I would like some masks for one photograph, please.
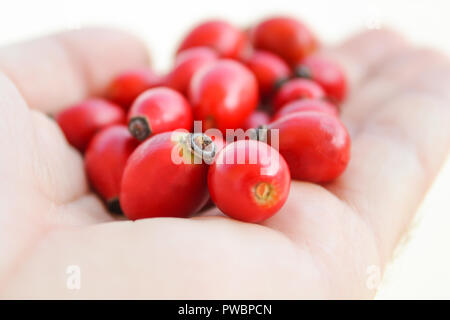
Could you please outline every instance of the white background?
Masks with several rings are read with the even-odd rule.
[[[152,54],[155,68],[163,71],[170,67],[175,47],[187,29],[201,20],[215,17],[224,18],[244,27],[265,16],[284,13],[299,17],[308,23],[325,42],[332,44],[363,28],[374,28],[390,26],[402,32],[419,45],[431,46],[450,53],[450,38],[447,33],[450,28],[450,2],[445,0],[409,0],[380,0],[374,1],[340,0],[321,1],[317,0],[233,1],[235,0],[213,1],[129,0],[125,1],[99,0],[95,1],[41,0],[37,1],[11,0],[0,0],[0,45],[15,42],[55,31],[79,28],[86,25],[106,25],[117,26],[135,33],[147,43]],[[377,297],[382,298],[450,298],[450,196],[450,160],[446,165],[420,209],[408,240],[400,249],[388,270]]]

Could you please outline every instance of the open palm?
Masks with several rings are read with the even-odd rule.
[[[293,182],[289,199],[281,212],[260,225],[243,223],[221,216],[217,209],[191,219],[157,218],[132,222],[112,217],[88,187],[80,154],[68,145],[56,124],[46,115],[91,95],[100,94],[110,79],[120,71],[148,64],[146,50],[136,39],[119,31],[92,29],[71,32],[0,49],[0,296],[4,298],[371,298],[376,292],[367,282],[371,271],[383,269],[408,226],[415,211],[447,155],[450,145],[450,65],[446,58],[430,50],[413,48],[397,35],[384,31],[373,31],[359,35],[324,53],[341,62],[349,74],[352,89],[350,98],[342,109],[342,117],[352,136],[352,158],[346,173],[333,183],[322,186],[301,182]],[[81,289],[71,291],[67,286],[67,268],[72,265],[80,266]]]

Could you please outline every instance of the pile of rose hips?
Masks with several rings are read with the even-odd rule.
[[[230,217],[249,222],[259,222],[275,214],[284,204],[288,196],[291,178],[316,183],[325,183],[338,177],[346,168],[350,155],[350,140],[347,130],[339,119],[339,105],[346,96],[346,78],[339,66],[316,53],[319,44],[308,28],[298,20],[286,17],[278,17],[265,20],[245,31],[219,20],[206,22],[191,30],[179,46],[173,68],[166,76],[157,75],[151,69],[133,70],[118,75],[111,83],[104,97],[86,100],[59,113],[56,118],[69,143],[84,154],[86,173],[93,188],[105,200],[110,211],[123,213],[131,220],[152,217],[188,217],[213,204]],[[227,129],[248,129],[245,137],[223,136]],[[200,121],[201,129],[194,130],[194,120]]]

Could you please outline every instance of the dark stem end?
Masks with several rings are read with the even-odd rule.
[[[202,133],[191,133],[190,136],[190,141],[189,145],[192,152],[197,156],[203,159],[205,162],[209,163],[215,158],[216,147],[212,139],[208,136]]]
[[[311,76],[311,72],[309,68],[303,65],[299,65],[295,70],[294,73],[296,77],[301,78],[311,79],[312,75]]]
[[[137,139],[141,141],[142,141],[149,137],[152,133],[150,125],[146,117],[142,116],[135,116],[130,119],[128,126],[128,128],[131,134]]]
[[[274,86],[274,91],[278,91],[282,86],[290,80],[290,78],[288,77],[282,77],[284,78],[280,78],[275,81]]]
[[[267,125],[260,125],[256,130],[256,132],[257,140],[260,141],[267,143],[268,143],[268,139],[269,129]]]
[[[108,200],[107,199],[106,205],[109,212],[116,214],[123,214],[123,212],[121,208],[119,198],[117,197],[115,197]]]

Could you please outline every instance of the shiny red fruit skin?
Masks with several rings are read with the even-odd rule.
[[[127,161],[130,155],[139,144],[139,141],[132,137],[125,125],[115,125],[102,130],[96,134],[91,141],[86,151],[84,160],[86,172],[89,180],[93,188],[106,200],[111,200],[119,196],[122,175]]]
[[[279,80],[286,79],[291,76],[291,70],[284,60],[278,56],[270,52],[261,50],[255,50],[249,58],[245,60],[246,65],[254,74],[258,82],[260,92],[262,96],[266,97],[273,93],[275,85]]]
[[[337,63],[318,56],[309,56],[303,60],[299,66],[296,69],[307,73],[309,78],[321,85],[325,92],[327,97],[334,102],[341,103],[346,98],[347,92],[347,79],[342,69]]]
[[[339,115],[338,110],[336,106],[324,100],[320,99],[303,99],[299,100],[295,100],[286,104],[273,116],[272,121],[275,121],[284,116],[293,113],[297,112],[314,111],[327,113],[327,114],[338,117]]]
[[[270,217],[280,210],[286,201],[289,193],[290,183],[289,169],[285,161],[276,150],[262,142],[254,140],[241,140],[227,145],[218,155],[215,162],[210,166],[208,177],[208,187],[212,200],[222,212],[231,217],[242,221],[255,223],[260,222]],[[263,201],[258,201],[255,194],[257,189],[262,184],[267,184],[271,186],[271,192],[270,199]],[[262,173],[261,168],[267,168],[267,172]],[[257,160],[250,163],[251,158]],[[239,158],[245,160],[238,163]],[[227,160],[232,158],[234,161]]]
[[[110,100],[120,105],[128,110],[135,99],[143,92],[151,88],[158,86],[162,84],[163,78],[149,69],[136,69],[124,72],[118,75],[110,84],[107,90],[106,97]]]
[[[203,129],[216,128],[220,130],[224,133],[226,129],[233,129],[240,128],[246,119],[257,106],[259,98],[257,82],[253,74],[242,64],[233,60],[226,59],[222,59],[204,68],[193,76],[190,86],[189,95],[191,104],[193,108],[195,120],[201,120]]]
[[[321,86],[314,82],[310,80],[306,79],[296,78],[297,79],[292,79],[282,85],[275,95],[273,99],[273,106],[275,111],[279,110],[285,105],[290,102],[295,100],[307,98],[318,99],[322,99],[325,97],[325,93]]]
[[[210,63],[218,59],[218,55],[213,49],[206,47],[196,47],[184,50],[179,53],[176,58],[173,70],[167,75],[165,85],[176,90],[185,95],[187,94],[190,82],[192,77],[196,72]]]
[[[64,133],[65,137],[72,146],[83,152],[96,132],[111,125],[125,123],[125,113],[121,107],[106,100],[102,99],[89,99],[66,109],[57,114],[55,119]]]
[[[349,135],[345,127],[337,117],[321,112],[300,112],[289,114],[268,125],[269,130],[279,129],[279,151],[288,164],[293,179],[319,183],[327,182],[335,179],[343,173],[350,159],[350,151],[351,143]],[[269,139],[272,135],[268,133]],[[275,145],[269,140],[272,146]]]
[[[245,51],[247,46],[247,38],[243,32],[226,21],[218,20],[211,20],[203,23],[197,26],[188,33],[177,50],[179,52],[189,48],[204,46],[214,49],[221,57],[228,58],[239,59]]]
[[[186,217],[200,210],[208,200],[207,179],[208,166],[204,163],[199,164],[187,163],[176,164],[171,157],[172,151],[179,143],[177,139],[189,133],[179,133],[167,132],[153,136],[142,143],[131,155],[123,173],[120,198],[121,207],[125,215],[132,220],[154,217]],[[184,150],[184,155],[189,158],[191,154]]]
[[[138,117],[145,117],[150,127],[151,135],[178,129],[185,129],[189,131],[192,129],[193,123],[193,119],[192,108],[186,99],[178,92],[172,89],[164,87],[157,87],[146,91],[137,98],[130,109],[128,115],[128,122],[132,121],[133,118]]]
[[[247,118],[243,126],[243,129],[246,130],[256,128],[263,125],[267,125],[271,120],[269,115],[265,111],[257,110],[256,110]]]
[[[251,32],[251,40],[255,48],[272,52],[283,58],[286,62],[294,67],[297,63],[317,49],[318,43],[315,37],[309,29],[301,22],[295,19],[287,17],[275,17],[263,21],[256,26]]]

